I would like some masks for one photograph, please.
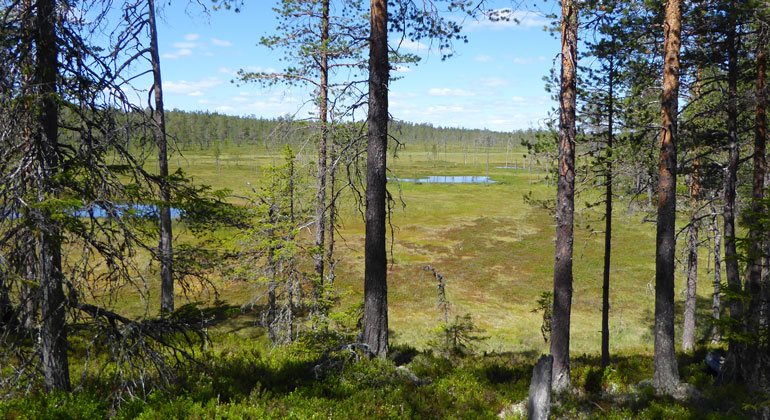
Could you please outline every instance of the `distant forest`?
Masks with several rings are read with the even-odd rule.
[[[181,150],[210,150],[218,145],[222,148],[269,144],[279,146],[286,144],[307,141],[314,129],[312,123],[281,118],[267,119],[254,116],[232,116],[209,112],[189,112],[174,109],[166,112],[168,134],[176,139],[177,147]],[[510,133],[486,130],[435,126],[431,124],[391,121],[388,130],[396,140],[405,145],[441,151],[446,147],[455,150],[467,147],[486,147],[488,141],[493,149],[512,147],[519,148],[527,144],[535,144],[537,140],[548,133],[546,130],[536,129],[517,130]],[[294,129],[289,136],[276,134],[286,130],[291,125]],[[308,128],[295,130],[303,125]]]

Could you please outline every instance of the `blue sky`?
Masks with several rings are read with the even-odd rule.
[[[497,131],[508,131],[540,126],[554,105],[544,87],[542,79],[554,65],[559,49],[559,40],[542,30],[548,22],[540,13],[516,11],[519,22],[466,21],[464,30],[470,41],[466,44],[456,43],[456,54],[444,62],[436,52],[414,42],[405,42],[405,51],[419,54],[423,59],[418,65],[396,72],[401,78],[390,84],[390,112],[394,119],[452,127],[485,128]],[[203,14],[198,6],[175,2],[165,7],[160,19],[159,37],[166,109],[205,110],[234,115],[253,115],[270,118],[291,114],[301,119],[308,117],[313,108],[307,102],[312,92],[311,88],[261,87],[257,84],[239,85],[230,83],[238,69],[270,71],[282,69],[286,64],[279,61],[283,53],[258,45],[260,37],[271,34],[277,23],[272,0],[249,0],[240,13],[220,11]],[[537,7],[546,12],[554,12],[550,3],[539,2]],[[498,2],[495,6],[506,7],[510,2]]]

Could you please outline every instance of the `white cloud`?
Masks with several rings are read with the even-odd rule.
[[[398,47],[415,52],[428,52],[429,46],[420,42],[407,39],[404,39],[398,42],[397,45]]]
[[[258,73],[277,73],[276,69],[270,67],[266,68],[262,68],[261,66],[247,66],[242,69],[247,72]]]
[[[179,49],[188,49],[195,48],[199,45],[198,44],[193,42],[176,42],[172,44],[173,47]]]
[[[485,13],[485,17],[480,20],[473,22],[466,26],[470,29],[479,28],[484,28],[496,30],[514,28],[527,29],[535,27],[542,27],[547,25],[551,22],[540,14],[535,12],[522,10],[513,10],[509,8],[503,8],[492,10]]]
[[[414,69],[409,67],[403,66],[396,66],[393,68],[393,72],[404,73],[410,73],[414,71]]]
[[[508,86],[511,84],[508,80],[498,77],[490,77],[486,78],[481,78],[481,85],[485,87],[497,87]]]
[[[190,34],[185,35],[184,39],[187,41],[194,41],[199,39],[201,35],[192,33]]]
[[[164,91],[173,94],[177,94],[193,96],[201,96],[205,90],[210,89],[219,85],[223,82],[216,78],[207,78],[196,81],[187,81],[183,80],[177,81],[168,81],[164,83]]]
[[[528,57],[526,58],[515,57],[514,59],[513,57],[513,63],[518,64],[532,64],[534,60],[533,59]]]
[[[215,38],[211,38],[211,43],[218,46],[224,47],[228,47],[232,46],[232,43],[230,41],[217,39]]]
[[[188,56],[192,55],[193,51],[189,48],[181,48],[171,53],[166,53],[162,55],[162,58],[169,59],[176,59],[184,56]],[[180,43],[176,43],[175,45],[179,44],[180,45],[188,45],[190,44]]]
[[[428,91],[428,95],[435,96],[476,96],[477,93],[471,91],[459,89],[441,88],[433,88]]]
[[[231,75],[235,75],[235,71],[232,69],[228,67],[221,67],[218,69],[218,73],[220,74]]]
[[[492,57],[491,57],[487,55],[479,54],[474,59],[474,61],[484,63],[492,61]]]
[[[469,110],[465,107],[459,106],[451,106],[439,105],[437,106],[431,106],[427,108],[427,112],[474,112]]]

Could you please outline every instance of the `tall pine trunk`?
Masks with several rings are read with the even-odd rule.
[[[714,202],[716,199],[716,194],[712,194],[710,201],[710,206],[712,214],[712,230],[714,238],[714,275],[713,286],[714,292],[712,296],[712,314],[714,321],[720,320],[721,316],[721,287],[722,260],[721,256],[722,248],[722,235],[720,231],[718,215]],[[712,344],[718,344],[721,340],[721,332],[718,327],[718,323],[714,322],[714,326],[712,330]]]
[[[611,255],[612,231],[613,201],[613,192],[612,188],[613,176],[614,105],[614,85],[615,81],[614,62],[611,58],[608,77],[609,81],[608,104],[608,110],[607,153],[605,184],[605,238],[602,297],[601,361],[603,369],[610,365],[609,339],[609,313],[610,307],[609,303],[610,283]]]
[[[154,0],[148,0],[148,16],[150,32],[150,50],[153,79],[153,91],[155,102],[153,116],[155,123],[155,134],[158,151],[158,166],[160,181],[160,203],[158,207],[160,223],[159,229],[160,233],[159,244],[161,284],[161,313],[172,313],[174,309],[174,289],[172,259],[173,261],[172,236],[172,224],[169,203],[171,199],[168,181],[167,138],[165,123],[165,115],[163,102],[162,83]]]
[[[557,188],[556,219],[556,232],[552,326],[550,351],[553,358],[552,382],[554,390],[558,392],[571,386],[569,363],[570,323],[571,311],[572,289],[574,193],[575,165],[575,148],[576,130],[575,126],[576,106],[578,9],[575,0],[563,0],[562,5],[561,30],[562,52],[560,98],[560,116],[558,153],[559,165]]]
[[[688,248],[687,269],[687,278],[682,338],[682,350],[687,352],[694,351],[695,337],[697,290],[698,251],[699,233],[699,224],[697,211],[698,205],[700,186],[698,149],[696,147],[696,156],[694,160],[693,172],[691,176],[690,194],[691,206],[687,248]]]
[[[315,242],[316,252],[314,263],[315,273],[319,284],[316,288],[315,297],[316,303],[320,297],[319,288],[324,283],[325,257],[326,199],[327,181],[327,143],[329,130],[327,125],[328,111],[328,77],[329,73],[327,45],[329,38],[329,0],[323,0],[322,7],[321,36],[321,53],[319,62],[320,76],[319,121],[321,132],[318,147],[318,166],[316,200],[316,221]]]
[[[738,128],[738,109],[737,105],[738,85],[738,56],[736,19],[734,11],[729,11],[728,16],[728,30],[726,38],[728,59],[727,121],[726,121],[728,140],[729,158],[723,184],[724,206],[723,210],[724,226],[725,272],[728,289],[734,294],[739,294],[742,290],[736,244],[735,211],[737,172],[739,161]],[[738,369],[744,352],[743,345],[734,341],[730,341],[725,368],[724,380],[728,382],[741,379]],[[743,317],[743,308],[739,299],[732,299],[728,303],[731,318],[740,322]]]
[[[45,386],[46,390],[70,390],[70,382],[67,349],[66,300],[63,290],[63,276],[61,264],[61,231],[52,219],[50,210],[38,209],[34,217],[37,231],[36,244],[38,260],[37,270],[40,290],[41,306],[41,318],[40,341]],[[36,69],[35,76],[38,93],[39,107],[37,111],[38,131],[35,145],[40,159],[36,175],[39,182],[37,201],[41,203],[51,199],[56,199],[58,195],[52,179],[59,171],[58,140],[58,119],[59,115],[57,86],[58,66],[58,52],[56,28],[57,10],[56,0],[38,0],[36,4],[37,15],[35,36],[36,46]]]
[[[387,274],[386,241],[386,168],[389,70],[387,36],[387,0],[371,0],[370,35],[368,134],[366,187],[365,240],[365,264],[363,341],[376,356],[386,357],[388,349]]]
[[[765,162],[767,129],[766,112],[766,29],[764,25],[760,28],[756,57],[757,80],[756,85],[757,100],[755,113],[754,148],[754,165],[752,189],[752,207],[748,217],[749,223],[749,262],[746,273],[745,288],[750,299],[746,320],[747,332],[757,338],[749,346],[743,368],[743,376],[751,385],[759,390],[766,390],[770,387],[767,370],[770,365],[770,355],[766,355],[768,348],[762,348],[761,327],[767,320],[761,318],[768,316],[762,309],[762,245],[767,236],[756,223],[756,216],[764,210],[762,204],[766,166]],[[770,408],[765,408],[765,414],[770,414]]]
[[[678,386],[679,377],[674,342],[674,285],[675,251],[676,185],[676,146],[679,76],[679,57],[681,42],[681,0],[667,0],[665,9],[664,36],[665,34],[662,103],[662,127],[660,141],[658,210],[656,240],[655,331],[654,365],[654,387],[660,391],[671,392]]]

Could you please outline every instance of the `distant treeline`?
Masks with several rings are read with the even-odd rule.
[[[316,130],[310,122],[288,120],[283,118],[267,119],[251,116],[233,116],[207,112],[188,112],[175,109],[167,112],[166,117],[168,133],[176,140],[177,147],[183,150],[207,150],[218,147],[239,147],[253,145],[282,145],[288,143],[305,142],[313,136]],[[442,150],[446,147],[453,149],[472,147],[484,147],[488,144],[493,148],[519,147],[523,144],[537,142],[538,137],[544,135],[546,131],[530,129],[507,132],[473,129],[440,127],[429,124],[391,121],[389,129],[389,133],[402,144],[411,147]]]

